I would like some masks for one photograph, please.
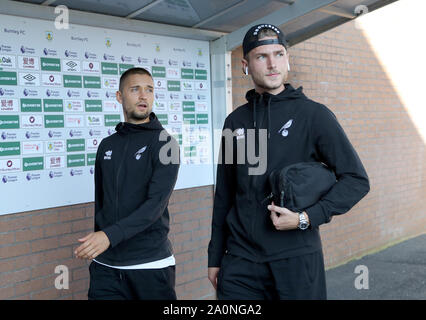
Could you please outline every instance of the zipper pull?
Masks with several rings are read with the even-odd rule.
[[[274,194],[273,196],[273,193],[270,193],[267,197],[263,199],[261,203],[262,205],[267,201],[273,198]]]
[[[280,196],[280,207],[284,207],[284,196],[285,194],[283,190],[282,189]]]

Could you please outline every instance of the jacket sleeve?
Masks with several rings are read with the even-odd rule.
[[[226,225],[226,217],[233,205],[236,191],[235,170],[235,161],[234,138],[232,143],[226,144],[224,136],[222,135],[219,158],[217,168],[216,185],[213,208],[212,226],[211,233],[211,239],[208,248],[208,267],[220,267],[222,258],[224,254],[226,247],[227,230]],[[233,152],[232,157],[232,163],[228,163],[225,159],[227,152]],[[226,119],[223,129],[232,129],[229,124],[230,123]]]
[[[170,149],[179,150],[179,146],[174,138],[170,136],[169,145],[165,146],[168,142],[164,142],[158,143],[153,151],[154,158],[153,159],[154,163],[152,175],[151,179],[149,183],[147,200],[133,212],[128,216],[120,220],[116,223],[108,227],[103,230],[109,239],[112,247],[116,246],[121,242],[129,239],[137,234],[142,232],[148,228],[161,217],[168,204],[169,199],[173,191],[177,179],[179,164],[174,161],[168,164],[163,164],[160,160],[160,151],[163,146]]]
[[[370,188],[367,174],[359,157],[333,113],[323,105],[319,105],[316,109],[311,129],[311,133],[315,143],[315,148],[320,161],[324,162],[328,166],[335,172],[337,181],[327,194],[318,202],[314,205],[306,209],[312,227],[316,227],[324,223],[328,223],[334,215],[344,214],[348,211],[368,193]]]

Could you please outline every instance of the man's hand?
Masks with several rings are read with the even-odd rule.
[[[87,259],[91,260],[95,258],[102,253],[107,250],[110,245],[110,241],[106,235],[102,230],[97,232],[91,233],[83,238],[77,240],[82,243],[74,252],[77,258],[83,259]]]
[[[277,230],[290,230],[297,229],[299,224],[299,214],[291,211],[286,208],[275,206],[273,201],[272,204],[267,207],[271,212],[270,216],[272,221],[274,225]],[[309,216],[304,212],[306,218],[309,223]],[[281,214],[278,217],[277,213]]]
[[[220,268],[218,267],[209,267],[208,270],[208,278],[212,284],[215,290],[217,290],[217,278]]]

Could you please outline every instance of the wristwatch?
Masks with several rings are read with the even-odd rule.
[[[299,212],[299,223],[298,228],[301,230],[306,230],[309,226],[309,224],[303,212]]]

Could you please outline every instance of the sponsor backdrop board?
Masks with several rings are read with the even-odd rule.
[[[115,93],[118,88],[120,75],[129,68],[136,66],[147,68],[153,75],[155,86],[155,102],[153,108],[163,125],[179,142],[181,149],[181,165],[176,189],[189,188],[213,184],[213,173],[209,43],[205,41],[183,39],[76,25],[70,25],[69,29],[56,30],[53,22],[41,20],[0,15],[0,214],[6,214],[94,201],[94,165],[97,148],[102,139],[114,133],[116,124],[124,119],[121,106],[115,99]]]

